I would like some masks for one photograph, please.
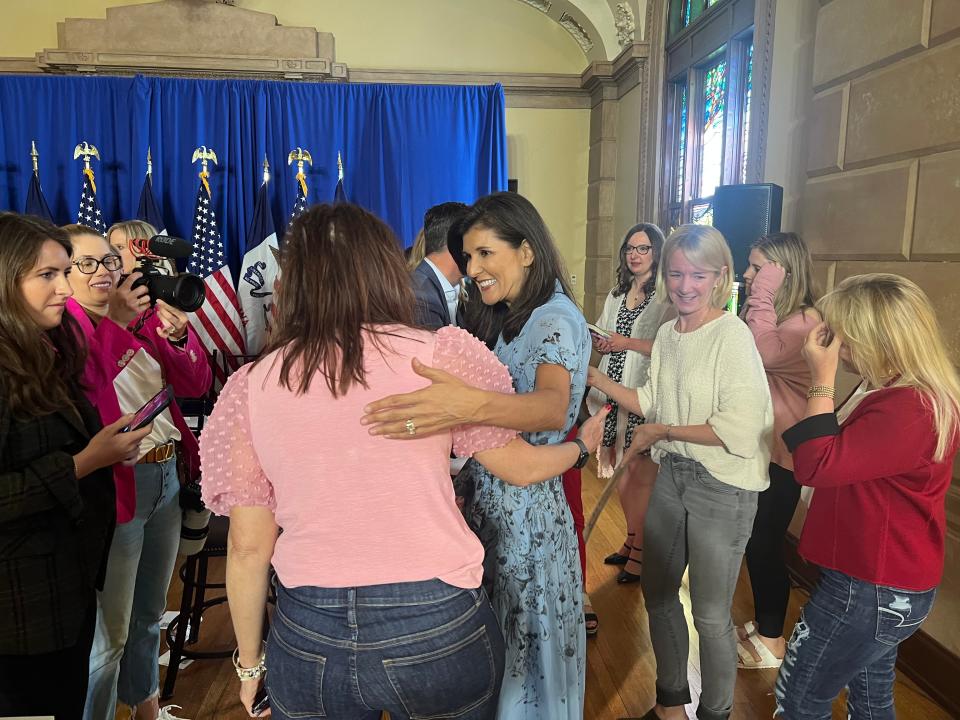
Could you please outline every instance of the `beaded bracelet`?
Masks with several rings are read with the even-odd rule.
[[[821,397],[833,399],[835,396],[835,388],[831,386],[821,385],[815,385],[808,388],[807,397],[809,399],[816,397]]]
[[[258,662],[255,666],[248,668],[242,667],[239,663],[239,647],[233,652],[233,663],[238,677],[242,681],[257,679],[263,676],[266,672],[265,661],[265,652],[262,653]]]

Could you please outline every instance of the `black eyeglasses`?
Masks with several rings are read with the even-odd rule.
[[[120,256],[111,254],[99,259],[92,257],[85,257],[73,262],[80,272],[84,274],[95,274],[101,264],[108,271],[116,271],[122,269],[122,259]]]
[[[650,253],[653,247],[649,245],[635,246],[626,245],[624,251],[624,255],[638,254],[644,256]]]

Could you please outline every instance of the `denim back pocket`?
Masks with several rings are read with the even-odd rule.
[[[936,589],[918,592],[881,586],[877,586],[878,615],[877,619],[876,640],[888,645],[897,645],[912,635],[927,617],[932,607],[936,593]]]
[[[498,676],[492,649],[485,627],[481,626],[469,635],[445,647],[407,657],[384,660],[383,665],[391,684],[410,717],[419,720],[462,717],[489,701],[495,690]]]
[[[306,719],[326,717],[322,699],[324,674],[326,658],[320,655],[295,648],[283,639],[277,631],[277,624],[274,624],[269,637],[266,660],[268,671],[266,678],[266,685],[271,705],[288,717]]]

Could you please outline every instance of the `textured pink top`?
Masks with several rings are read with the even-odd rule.
[[[814,312],[795,312],[778,324],[774,303],[775,294],[785,280],[785,270],[772,262],[763,265],[753,281],[746,305],[746,322],[754,336],[767,378],[774,411],[774,430],[770,461],[786,469],[793,470],[793,459],[781,436],[783,432],[797,423],[806,413],[806,394],[811,382],[808,365],[800,353],[808,334],[818,322]]]
[[[430,384],[411,370],[411,358],[453,374],[479,388],[513,393],[509,372],[479,340],[455,327],[444,327],[436,333],[396,326],[396,336],[381,336],[383,353],[367,335],[365,355],[368,389],[355,384],[346,395],[333,399],[322,376],[314,379],[307,394],[298,395],[278,385],[279,363],[274,353],[251,370],[244,367],[228,380],[200,439],[203,499],[214,512],[227,515],[233,506],[270,506],[282,531],[276,545],[272,562],[284,586],[348,587],[439,579],[451,585],[472,589],[480,585],[484,550],[457,509],[448,467],[451,444],[457,455],[466,456],[487,449],[504,446],[517,436],[515,431],[489,427],[464,427],[448,433],[403,442],[370,435],[360,423],[364,406],[387,395],[414,391]]]

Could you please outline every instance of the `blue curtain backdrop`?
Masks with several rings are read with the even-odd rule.
[[[146,167],[147,145],[152,149],[154,188],[170,234],[190,238],[199,168],[190,162],[194,148],[204,145],[217,151],[219,166],[211,166],[210,183],[231,267],[238,270],[266,155],[271,167],[270,200],[277,228],[285,229],[295,197],[295,168],[287,165],[287,154],[298,145],[310,151],[314,166],[305,166],[311,204],[332,200],[337,180],[337,152],[343,152],[346,197],[386,219],[406,246],[414,240],[426,208],[441,201],[471,202],[482,195],[506,188],[507,171],[503,89],[498,85],[480,87],[297,83],[245,80],[196,80],[146,77],[114,78],[0,76],[0,208],[22,213],[31,175],[30,142],[35,139],[40,156],[40,179],[56,222],[74,222],[82,183],[82,161],[72,159],[75,145],[84,139],[99,149],[102,162],[94,162],[98,197],[108,224],[134,217]]]

